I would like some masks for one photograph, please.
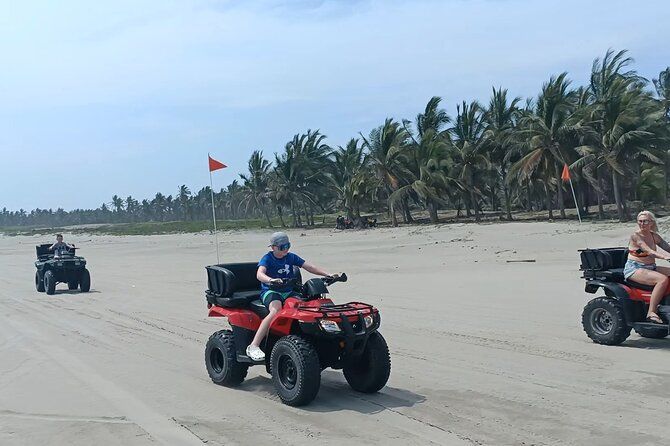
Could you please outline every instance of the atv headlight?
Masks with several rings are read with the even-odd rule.
[[[339,326],[336,322],[331,320],[324,319],[319,321],[319,323],[321,327],[325,332],[332,333],[337,333],[341,331],[340,327]]]
[[[368,328],[372,326],[374,322],[374,317],[373,319],[372,315],[368,315],[364,317],[365,325],[366,328]]]

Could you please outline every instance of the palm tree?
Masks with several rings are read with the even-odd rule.
[[[181,218],[192,220],[193,218],[191,206],[190,204],[191,192],[186,185],[180,185],[178,193],[178,201],[180,210]]]
[[[401,152],[403,147],[406,143],[408,136],[406,130],[398,123],[391,118],[387,118],[382,126],[372,130],[367,138],[361,135],[364,147],[368,150],[371,164],[380,187],[384,189],[388,198],[396,190],[400,187],[402,176],[407,174],[407,170],[403,166],[401,160]],[[393,227],[398,225],[395,206],[389,202],[390,211],[392,218]]]
[[[458,179],[464,188],[467,214],[470,215],[470,206],[474,211],[476,221],[480,221],[479,197],[484,196],[481,190],[483,183],[483,173],[490,167],[490,163],[485,153],[484,134],[485,125],[483,117],[483,111],[479,103],[475,101],[468,104],[464,101],[461,105],[457,105],[457,118],[450,131],[454,139],[452,154],[453,162],[452,177]]]
[[[121,219],[121,215],[123,211],[123,207],[124,203],[123,199],[118,196],[119,195],[114,195],[112,198],[112,206],[114,207],[115,213],[115,217],[116,221],[120,221]]]
[[[551,191],[551,185],[556,184],[557,188],[557,196],[561,217],[565,217],[562,185],[555,182],[560,177],[562,165],[567,162],[568,153],[574,146],[570,144],[574,131],[570,118],[574,105],[575,92],[569,90],[570,81],[566,79],[568,73],[564,72],[558,76],[552,76],[548,82],[544,84],[533,113],[525,113],[519,122],[523,129],[518,133],[522,140],[521,146],[527,150],[523,157],[512,166],[509,173],[515,176],[517,180],[526,181],[538,176],[542,178],[549,218],[553,218]]]
[[[653,83],[659,99],[664,110],[665,124],[665,131],[667,132],[670,125],[670,67],[667,67],[666,69],[659,73],[658,79],[653,79]],[[667,203],[668,195],[668,183],[670,180],[670,150],[666,147],[663,151],[663,157],[665,165],[664,199]]]
[[[257,151],[253,152],[249,160],[248,165],[249,172],[247,176],[240,173],[240,177],[243,181],[243,197],[240,206],[245,206],[245,216],[251,208],[262,212],[266,219],[269,227],[273,228],[267,208],[269,201],[269,192],[268,188],[269,182],[269,173],[272,166],[268,160],[264,159],[262,151]]]
[[[508,105],[507,89],[494,89],[488,108],[485,112],[484,117],[486,128],[483,135],[484,142],[492,163],[496,166],[496,172],[503,190],[507,220],[512,220],[510,191],[507,175],[510,166],[514,161],[514,149],[516,145],[515,136],[517,119],[520,111],[516,105],[521,101],[521,97],[514,97]]]
[[[332,154],[333,161],[331,165],[330,178],[337,192],[337,199],[340,205],[345,209],[348,218],[355,221],[358,226],[361,222],[360,213],[361,202],[368,196],[374,186],[370,180],[369,163],[370,159],[365,152],[363,145],[359,145],[359,139],[351,138],[345,147],[340,146]]]
[[[593,101],[589,108],[588,127],[588,143],[577,148],[582,157],[579,163],[585,166],[594,166],[597,173],[601,167],[611,170],[612,186],[620,222],[628,220],[628,210],[622,194],[622,176],[634,171],[631,164],[635,159],[639,168],[642,158],[658,163],[662,162],[650,149],[657,137],[652,128],[661,117],[662,111],[643,90],[644,80],[638,76],[634,70],[624,71],[632,62],[632,58],[626,57],[626,50],[615,53],[609,49],[603,59],[596,58],[593,62],[590,85]]]
[[[390,200],[392,204],[401,203],[403,199],[407,200],[410,196],[415,195],[421,200],[429,213],[429,217],[432,223],[438,223],[438,204],[446,202],[443,197],[448,195],[448,189],[450,185],[457,185],[457,182],[447,176],[447,168],[449,163],[447,150],[450,145],[449,134],[442,128],[451,121],[445,110],[439,109],[440,97],[431,97],[423,113],[416,115],[416,136],[413,135],[409,122],[404,121],[404,127],[411,140],[403,147],[402,158],[410,175],[408,182],[399,188],[391,194]]]

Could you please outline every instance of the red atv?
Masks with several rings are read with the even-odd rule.
[[[627,248],[604,248],[580,250],[582,278],[586,279],[585,291],[594,294],[601,288],[606,295],[591,300],[584,309],[582,315],[582,323],[585,333],[596,343],[608,345],[619,345],[627,339],[632,329],[641,336],[649,338],[665,338],[670,332],[670,296],[670,285],[666,291],[666,295],[658,308],[658,314],[665,323],[661,324],[647,322],[646,317],[653,286],[644,285],[624,278],[623,269],[627,259],[628,252]]]
[[[288,298],[270,326],[269,333],[261,347],[266,354],[265,361],[255,362],[244,353],[262,320],[269,312],[260,300],[260,282],[256,279],[257,263],[238,263],[208,266],[208,289],[206,293],[210,317],[227,317],[232,330],[220,330],[209,337],[205,351],[205,360],[208,373],[214,383],[226,386],[240,385],[246,377],[249,365],[264,364],[283,403],[293,406],[306,405],[315,398],[319,390],[321,371],[326,368],[342,369],[347,382],[354,390],[366,393],[374,393],[384,387],[390,375],[390,357],[388,347],[382,335],[377,331],[380,325],[380,313],[372,306],[358,301],[336,305],[324,295],[328,293],[327,286],[347,280],[346,274],[336,278],[313,278],[302,284],[298,268],[296,272],[297,279],[291,284],[302,298]]]

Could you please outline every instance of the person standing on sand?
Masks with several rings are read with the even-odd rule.
[[[295,279],[294,266],[302,268],[313,274],[328,277],[338,277],[339,275],[330,274],[315,265],[310,264],[294,253],[288,253],[291,246],[287,233],[281,232],[274,232],[270,239],[270,245],[271,250],[258,262],[257,278],[261,283],[262,290],[260,300],[270,312],[262,321],[251,344],[246,349],[247,356],[256,361],[265,359],[265,353],[259,348],[260,344],[268,332],[270,324],[276,315],[282,308],[284,301],[290,297],[300,296],[293,288],[292,284],[277,288],[276,285],[281,285],[285,279]],[[272,290],[269,285],[275,285]]]
[[[656,312],[658,305],[664,296],[670,279],[670,267],[656,266],[655,258],[670,260],[670,246],[657,232],[658,230],[654,214],[646,210],[640,212],[637,217],[638,230],[632,234],[628,246],[628,258],[624,268],[624,277],[638,283],[654,286],[652,293],[646,320],[653,323],[663,324],[662,320]],[[657,252],[657,247],[663,249],[666,253]]]

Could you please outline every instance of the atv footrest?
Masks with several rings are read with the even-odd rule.
[[[670,333],[670,325],[668,324],[660,324],[648,322],[637,322],[633,324],[633,328],[650,329],[663,329],[668,330],[669,335]]]
[[[252,360],[251,358],[245,355],[239,354],[237,354],[237,362],[242,363],[247,363],[255,365],[260,365],[265,364],[265,360],[257,361]]]
[[[665,320],[670,320],[670,305],[658,305],[657,310],[658,314]]]

